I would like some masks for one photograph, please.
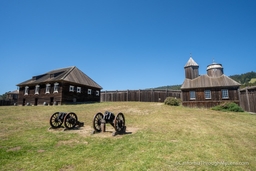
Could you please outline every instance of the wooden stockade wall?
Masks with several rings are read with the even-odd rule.
[[[240,90],[240,105],[245,111],[250,112],[256,113],[256,86],[252,87],[247,87],[245,88]]]
[[[16,103],[16,101],[10,100],[0,100],[0,106],[6,106],[15,105]]]
[[[175,97],[180,99],[181,97],[181,91],[179,90],[156,90],[153,89],[149,90],[133,90],[115,91],[101,91],[101,102],[112,101],[132,101],[151,102],[165,102],[163,101],[167,98],[165,97]]]

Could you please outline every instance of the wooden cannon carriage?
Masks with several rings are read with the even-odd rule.
[[[117,134],[118,133],[124,133],[126,130],[125,122],[125,118],[123,114],[124,113],[119,113],[115,116],[112,112],[106,111],[104,114],[100,113],[100,112],[95,115],[93,121],[93,127],[96,132],[105,132],[106,130],[105,131],[107,122],[108,123],[113,126],[116,132],[113,133],[113,135]]]
[[[64,122],[64,126],[68,129],[71,129],[75,127],[75,126],[79,126],[80,127],[84,126],[84,123],[83,122],[79,122],[78,119],[77,115],[73,112],[68,113],[62,112],[56,112],[51,116],[50,121],[51,128],[60,128]]]

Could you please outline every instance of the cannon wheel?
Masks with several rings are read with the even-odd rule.
[[[98,113],[94,116],[93,123],[93,127],[95,131],[100,132],[101,130],[101,121],[103,118],[103,114],[102,113]]]
[[[64,119],[64,124],[66,128],[71,129],[75,127],[77,123],[77,119],[78,121],[77,116],[75,113],[71,112],[67,114]]]
[[[62,125],[63,121],[60,119],[59,118],[59,112],[55,112],[51,117],[50,120],[50,124],[52,128],[58,128]]]
[[[114,123],[114,127],[117,132],[121,132],[125,131],[125,118],[123,114],[124,113],[118,113],[116,117],[115,118]]]

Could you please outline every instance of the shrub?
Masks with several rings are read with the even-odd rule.
[[[180,105],[180,100],[172,97],[167,97],[164,102],[165,105],[178,106]]]
[[[235,103],[233,102],[225,102],[217,106],[211,108],[212,110],[225,111],[241,112],[244,112],[244,110],[239,106]]]

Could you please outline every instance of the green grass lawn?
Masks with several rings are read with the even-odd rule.
[[[47,171],[97,170],[95,171],[131,170],[176,170],[229,170],[256,170],[256,115],[249,114],[245,112],[239,113],[214,111],[209,109],[204,109],[166,106],[162,103],[136,102],[105,102],[101,103],[76,105],[50,106],[0,106],[0,171],[25,171],[29,170]],[[106,109],[116,114],[122,112],[126,118],[127,133],[122,135],[112,136],[113,128],[108,124],[106,133],[90,134],[93,130],[92,125],[93,116],[98,112],[104,112]],[[76,112],[79,121],[84,122],[85,126],[79,129],[63,131],[63,129],[49,130],[50,125],[49,120],[52,114],[57,111],[68,112]]]

